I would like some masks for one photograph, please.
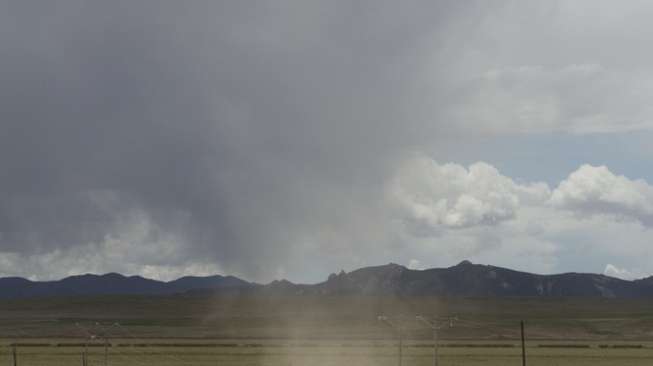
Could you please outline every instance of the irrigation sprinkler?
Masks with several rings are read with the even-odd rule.
[[[390,318],[384,315],[378,315],[377,320],[384,323],[396,331],[398,335],[398,366],[402,366],[402,362],[403,334],[403,329],[401,319],[399,319],[398,324],[393,323]],[[398,317],[401,318],[401,316]]]
[[[457,317],[450,317],[445,324],[437,324],[437,320],[430,321],[423,316],[417,314],[416,320],[420,321],[425,324],[432,329],[433,333],[433,351],[434,349],[433,358],[433,365],[438,366],[438,362],[439,354],[438,356],[439,347],[438,334],[438,330],[444,328],[449,327],[449,328],[453,327],[454,320],[457,320]]]

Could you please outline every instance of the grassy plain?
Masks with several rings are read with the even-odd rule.
[[[397,345],[387,343],[344,345],[329,344],[320,342],[310,344],[284,344],[225,346],[200,347],[194,346],[152,347],[110,347],[108,353],[108,364],[118,366],[136,365],[169,366],[178,365],[291,366],[305,365],[330,366],[357,365],[397,365]],[[589,348],[546,348],[532,345],[527,348],[528,364],[539,366],[549,365],[568,366],[581,366],[585,365],[600,366],[636,366],[650,365],[653,360],[653,348],[649,345],[637,349],[601,348],[596,343],[585,343]],[[440,366],[507,365],[521,365],[520,347],[459,347],[440,347]],[[19,365],[33,366],[38,365],[59,366],[81,364],[82,347],[51,347],[19,347],[18,355]],[[409,344],[403,348],[403,366],[433,365],[432,349],[424,344]],[[90,347],[88,355],[88,365],[104,365],[104,352],[103,348]],[[0,364],[10,365],[12,361],[9,347],[5,347],[0,354]]]
[[[432,365],[431,331],[413,319],[416,314],[458,317],[453,327],[441,330],[440,366],[457,365],[520,365],[519,320],[526,320],[528,365],[561,365],[624,366],[653,364],[653,300],[510,298],[506,299],[421,297],[413,298],[358,296],[292,296],[238,295],[220,296],[197,294],[172,296],[113,296],[78,298],[36,299],[0,302],[0,365],[11,365],[11,344],[17,344],[19,366],[81,365],[82,344],[89,343],[88,366],[104,365],[103,336],[109,338],[108,357],[109,365],[226,365],[272,366],[307,365],[397,365],[397,333],[377,319],[377,315],[402,316],[405,329],[404,365]]]

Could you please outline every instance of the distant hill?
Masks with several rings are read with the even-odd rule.
[[[235,288],[247,288],[255,285],[248,282],[232,276],[184,277],[168,282],[164,282],[145,278],[138,276],[125,276],[115,273],[100,275],[88,274],[68,277],[58,281],[48,281],[38,282],[16,277],[0,278],[0,299],[39,297],[89,295],[133,294],[142,295],[162,295],[186,292],[192,290],[202,289],[207,290],[223,290]]]
[[[394,264],[358,269],[349,273],[332,274],[327,281],[313,286],[298,286],[297,292],[313,292],[325,294],[346,293],[377,294],[387,294],[413,296],[429,295],[475,297],[502,297],[506,296],[521,297],[595,297],[618,298],[653,297],[653,277],[639,280],[629,281],[598,274],[576,273],[569,273],[550,275],[541,275],[517,271],[489,265],[472,264],[468,261],[463,261],[454,267],[421,270],[412,270],[400,265]]]
[[[331,295],[348,294],[414,296],[493,297],[583,297],[630,298],[653,297],[653,277],[631,281],[619,279],[599,274],[573,273],[546,275],[527,273],[489,265],[474,264],[468,261],[464,261],[455,266],[422,270],[412,270],[394,263],[380,266],[366,267],[347,273],[331,274],[325,282],[311,285],[292,283],[286,280],[272,282],[266,285],[255,284],[232,276],[183,277],[173,281],[165,282],[134,276],[129,277],[114,273],[99,275],[88,274],[68,277],[58,281],[48,281],[38,282],[16,277],[0,278],[0,299],[9,299],[35,297],[126,294],[149,295],[163,295],[190,292],[257,292],[273,294],[290,294]]]

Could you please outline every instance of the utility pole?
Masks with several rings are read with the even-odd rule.
[[[522,366],[526,366],[526,362],[525,343],[524,326],[524,322],[523,319],[520,323],[521,333],[521,337],[522,357]]]
[[[423,316],[417,315],[416,319],[424,323],[428,326],[433,330],[433,365],[438,366],[439,353],[439,349],[438,330],[448,326],[449,328],[453,327],[453,321],[458,319],[456,318],[449,318],[446,324],[438,325],[436,320],[430,321]]]
[[[433,330],[434,350],[433,364],[434,366],[438,366],[439,350],[438,341],[438,331],[435,327]]]
[[[109,338],[109,332],[101,323],[97,322],[94,325],[100,329],[100,333],[98,333],[98,336],[102,337],[102,338],[104,342],[104,366],[108,366],[108,353],[109,341],[108,336]],[[114,325],[117,324],[116,322]]]
[[[402,356],[403,344],[403,331],[401,323],[400,323],[398,327],[398,335],[399,339],[398,350],[398,365],[401,366],[402,366],[402,362],[403,358]]]
[[[383,315],[379,315],[377,318],[378,320],[383,322],[392,328],[397,331],[398,337],[398,366],[402,366],[402,362],[403,356],[402,358],[403,338],[403,331],[401,322],[400,318],[398,324],[393,324],[387,316]]]
[[[104,366],[108,366],[108,339],[106,335],[105,334],[104,341]]]

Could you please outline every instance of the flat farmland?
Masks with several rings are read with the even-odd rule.
[[[433,333],[422,324],[415,322],[415,315],[444,318],[457,317],[453,327],[442,329],[440,335],[443,340],[473,340],[512,341],[519,339],[519,321],[526,321],[527,338],[535,340],[590,341],[653,341],[653,301],[649,299],[627,300],[592,298],[456,298],[365,296],[311,296],[219,295],[202,294],[198,295],[153,296],[109,296],[58,298],[0,301],[0,339],[59,338],[80,338],[105,332],[112,338],[238,339],[365,340],[379,340],[395,338],[393,330],[376,319],[382,314],[397,319],[401,317],[405,322],[405,335],[407,339],[429,340]]]
[[[284,365],[398,365],[398,331],[377,319],[382,314],[402,325],[404,342],[402,365],[433,365],[432,330],[415,319],[418,314],[430,318],[437,317],[446,325],[440,332],[440,365],[521,365],[520,321],[525,320],[528,365],[606,365],[653,365],[653,304],[650,300],[505,298],[461,298],[350,296],[289,296],[189,294],[172,296],[113,296],[33,299],[0,302],[0,365],[13,365],[13,344],[16,348],[18,366],[81,365],[85,347],[88,366],[105,365],[105,338],[107,343],[107,365],[165,366],[170,365]],[[449,328],[448,318],[454,318]]]
[[[162,347],[160,343],[142,343],[148,340],[141,340],[133,346],[123,342],[121,346],[113,345],[108,348],[107,361],[108,365],[155,365],[159,366],[188,365],[242,365],[259,366],[320,365],[328,366],[357,365],[398,365],[397,345],[389,342],[339,344],[324,341],[297,343],[208,343],[183,345],[184,340]],[[650,365],[653,361],[653,344],[636,344],[563,343],[559,342],[555,344],[530,345],[526,348],[528,365],[576,365],[608,366],[613,365],[633,366]],[[439,364],[443,366],[504,365],[521,365],[521,348],[511,343],[492,344],[472,343],[444,343],[440,349]],[[81,365],[84,347],[74,346],[24,346],[17,349],[18,365],[35,366]],[[403,365],[433,365],[433,350],[429,344],[410,342],[403,347]],[[104,347],[88,347],[87,365],[105,365]],[[0,364],[12,365],[12,347],[5,346],[0,349]]]

